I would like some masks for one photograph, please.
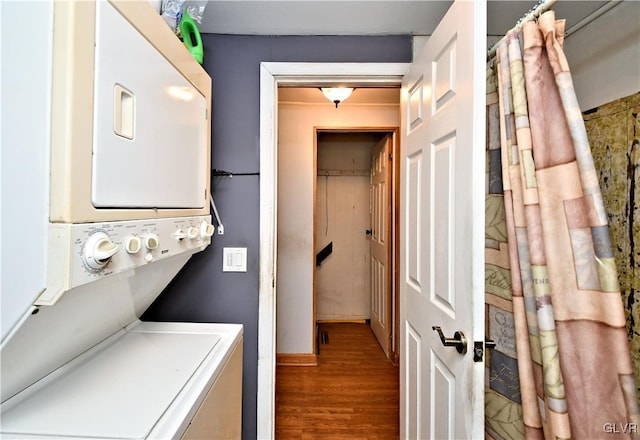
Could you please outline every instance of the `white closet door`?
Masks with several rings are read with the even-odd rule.
[[[387,357],[390,353],[391,339],[391,248],[390,242],[391,230],[391,199],[390,195],[391,187],[391,163],[390,155],[392,150],[391,135],[387,136],[372,148],[371,178],[371,221],[372,235],[370,243],[371,265],[371,329]]]

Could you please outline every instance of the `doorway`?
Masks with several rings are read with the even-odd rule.
[[[275,394],[276,326],[276,296],[277,226],[279,206],[277,208],[278,144],[278,87],[286,85],[315,86],[347,81],[349,85],[357,86],[366,85],[398,86],[409,66],[405,63],[348,64],[340,63],[325,63],[310,65],[306,63],[262,63],[260,70],[260,88],[261,92],[260,111],[261,116],[260,153],[260,260],[258,335],[258,389],[257,434],[259,438],[272,438],[274,434]]]
[[[317,344],[314,294],[316,253],[320,250],[315,243],[316,219],[315,214],[317,162],[316,157],[317,131],[327,127],[334,131],[353,131],[355,127],[371,131],[375,126],[380,131],[394,132],[399,123],[399,88],[360,88],[354,91],[349,104],[343,104],[338,108],[326,100],[318,88],[287,87],[278,89],[277,219],[277,267],[275,283],[277,290],[277,318],[275,323],[277,346],[277,363],[281,365],[314,365],[317,361]],[[369,173],[371,159],[368,154],[365,159],[366,165],[358,165]]]
[[[277,241],[278,263],[276,283],[277,293],[277,316],[276,327],[278,378],[287,377],[293,368],[306,372],[305,366],[316,365],[312,369],[326,367],[326,357],[318,356],[315,311],[313,307],[314,268],[316,252],[321,245],[314,245],[314,239],[322,230],[314,212],[315,200],[326,193],[318,194],[318,185],[313,186],[318,176],[317,167],[335,175],[329,179],[340,178],[353,184],[353,179],[362,179],[363,186],[360,191],[364,196],[360,203],[365,219],[359,230],[360,240],[367,247],[371,241],[365,231],[371,228],[369,208],[369,190],[373,147],[387,134],[388,153],[384,155],[388,164],[390,153],[397,144],[399,119],[399,87],[383,89],[393,95],[393,99],[384,104],[371,102],[342,104],[338,110],[324,99],[318,89],[304,88],[304,92],[314,93],[321,98],[315,102],[307,102],[291,97],[292,88],[279,89],[278,124],[278,172],[277,203],[278,237]],[[353,155],[345,160],[352,165],[345,167],[336,163],[336,155],[330,155],[328,162],[334,161],[332,166],[316,159],[318,148],[318,133],[341,135],[350,132],[357,135],[362,136],[369,133],[373,140],[357,158]],[[335,348],[338,334],[335,328],[329,346],[325,346],[324,354]],[[283,391],[279,382],[278,417],[282,416]],[[370,278],[369,271],[370,262],[368,257],[362,264],[367,282]],[[366,310],[361,310],[359,318],[369,318],[371,306],[368,300]],[[350,247],[335,240],[335,249]],[[391,220],[385,220],[384,229],[390,231]],[[356,100],[359,92],[372,90],[361,88],[350,99]],[[384,345],[388,354],[391,343],[387,334],[387,341]],[[336,251],[324,265],[335,262]],[[386,302],[390,302],[390,289],[386,289]],[[379,355],[386,360],[385,352],[378,347]],[[369,329],[370,339],[377,345],[376,339]],[[385,202],[390,205],[391,197],[387,195]],[[334,232],[333,228],[328,228],[323,229],[329,233]],[[386,304],[385,309],[390,314],[391,306]],[[336,147],[344,152],[345,144]],[[387,324],[392,321],[389,315],[385,320]],[[390,175],[392,167],[386,167]],[[369,291],[363,293],[369,298]]]
[[[314,278],[314,321],[316,325],[316,351],[319,355],[325,337],[318,325],[335,322],[363,322],[369,325],[386,357],[397,365],[399,350],[396,313],[398,312],[397,278],[398,208],[399,173],[394,159],[399,153],[398,129],[385,127],[352,127],[348,128],[314,128],[316,167],[315,165],[314,246],[316,252]]]

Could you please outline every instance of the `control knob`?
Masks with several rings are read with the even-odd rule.
[[[125,241],[125,248],[128,254],[135,254],[140,251],[140,250],[142,246],[142,242],[140,238],[135,236],[129,236]]]
[[[194,239],[198,237],[199,233],[198,229],[194,227],[189,227],[187,233],[188,237],[193,240]]]
[[[206,238],[212,237],[215,231],[215,229],[213,225],[204,221],[203,221],[200,226],[200,234],[201,238],[205,239]]]
[[[144,241],[145,247],[150,250],[154,250],[154,249],[158,248],[160,239],[159,239],[158,235],[153,233],[150,233],[145,236]]]
[[[172,235],[177,241],[181,241],[185,239],[187,237],[187,233],[182,229],[177,229]]]
[[[109,236],[103,232],[96,232],[90,236],[84,246],[83,259],[87,266],[97,271],[102,270],[109,262],[113,256],[118,252],[119,246],[111,241]]]

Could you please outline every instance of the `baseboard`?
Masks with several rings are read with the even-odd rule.
[[[276,353],[276,364],[279,366],[317,366],[317,355],[312,353]]]
[[[369,322],[370,320],[365,318],[359,319],[348,319],[344,318],[346,319],[318,319],[315,323],[321,324],[326,323],[324,324],[337,323],[359,323],[364,324]]]

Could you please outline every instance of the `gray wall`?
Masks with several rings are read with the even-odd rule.
[[[243,438],[255,439],[257,430],[257,354],[259,254],[259,176],[214,177],[212,183],[212,194],[225,227],[225,236],[215,236],[212,246],[192,259],[143,316],[143,320],[240,323],[244,325],[243,414]],[[239,173],[259,173],[259,62],[411,62],[411,36],[387,36],[365,37],[343,36],[239,36],[207,34],[202,36],[205,50],[204,67],[213,80],[212,161],[212,168]],[[224,247],[248,247],[247,273],[222,273],[222,249]]]

